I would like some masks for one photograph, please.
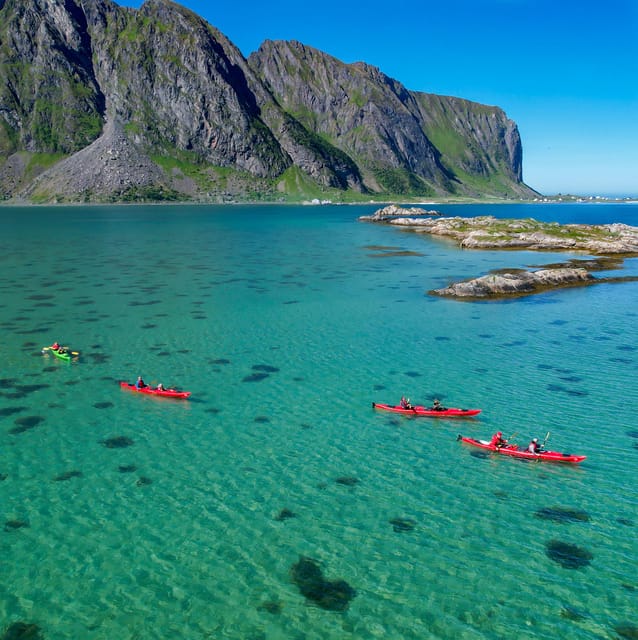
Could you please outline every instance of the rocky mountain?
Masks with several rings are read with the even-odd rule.
[[[137,199],[266,200],[318,197],[336,200],[376,197],[456,195],[467,196],[528,197],[535,193],[522,182],[521,143],[516,125],[500,109],[458,99],[413,92],[365,63],[348,64],[297,42],[266,42],[247,59],[225,36],[194,13],[168,0],[148,0],[137,10],[121,7],[110,0],[0,0],[0,199],[34,201],[116,201]]]
[[[529,195],[529,191],[522,184],[522,148],[517,126],[498,108],[481,105],[460,99],[408,91],[402,84],[365,63],[345,64],[328,55],[297,42],[266,42],[249,59],[249,63],[265,82],[281,106],[311,131],[335,145],[354,159],[365,177],[365,185],[371,192],[390,191],[428,195],[433,192],[468,193],[472,191],[509,190]]]

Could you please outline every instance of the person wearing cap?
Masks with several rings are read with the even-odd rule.
[[[539,454],[542,450],[542,445],[538,443],[538,438],[533,438],[530,442],[528,448],[528,452],[536,454]]]

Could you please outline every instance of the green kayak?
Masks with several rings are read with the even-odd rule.
[[[71,351],[66,348],[53,349],[52,347],[44,347],[42,350],[43,353],[52,353],[56,357],[62,360],[67,361],[71,361],[73,357],[78,357],[79,353],[75,351]]]

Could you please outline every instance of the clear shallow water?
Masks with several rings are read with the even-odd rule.
[[[636,612],[637,443],[637,283],[564,290],[510,302],[468,304],[428,297],[428,290],[496,268],[544,264],[566,258],[564,254],[459,251],[450,243],[356,221],[377,207],[128,207],[0,209],[0,326],[3,330],[0,414],[0,631],[18,620],[39,624],[47,638],[469,638],[611,638],[616,624],[638,624]],[[552,448],[589,455],[579,468],[482,457],[456,441],[458,432],[484,438],[500,429],[522,444],[549,431]],[[447,215],[478,215],[635,224],[636,208],[629,205],[447,206],[438,207]],[[345,612],[327,611],[308,602],[291,579],[291,568],[302,555],[316,560],[328,580],[344,579],[357,593]],[[404,394],[424,404],[438,397],[451,406],[482,407],[479,419],[462,421],[399,418],[375,412],[370,402],[394,402]],[[194,392],[187,403],[143,397],[121,390],[116,382],[141,375],[148,381],[179,385]],[[549,559],[545,546],[553,539],[580,546],[593,556],[588,566],[570,570]],[[40,354],[40,348],[56,339],[82,352],[79,362],[68,364]],[[559,522],[536,517],[535,512],[549,506],[586,511],[589,521]],[[133,442],[126,448],[107,448],[103,442],[122,435]],[[415,524],[411,531],[396,531],[390,521],[400,517]],[[628,260],[622,274],[636,274],[637,260]],[[283,508],[296,516],[277,520]]]

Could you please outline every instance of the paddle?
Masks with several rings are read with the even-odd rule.
[[[550,436],[550,432],[548,431],[542,444],[540,449],[544,451],[545,445]]]

